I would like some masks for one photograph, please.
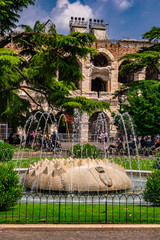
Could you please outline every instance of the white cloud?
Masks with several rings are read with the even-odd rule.
[[[113,1],[116,6],[116,7],[122,11],[132,7],[133,3],[134,0],[97,0],[92,6],[82,4],[80,0],[78,0],[70,4],[70,0],[57,0],[56,2],[56,6],[50,10],[50,12],[44,11],[41,7],[37,5],[33,6],[29,6],[28,8],[23,10],[19,24],[25,24],[30,26],[33,27],[35,22],[38,20],[42,21],[40,22],[45,22],[49,19],[50,19],[55,23],[58,33],[68,34],[69,32],[69,21],[71,16],[76,17],[84,17],[86,21],[90,18],[100,18],[107,17],[103,14],[104,10],[104,5],[108,3],[106,2]],[[105,11],[109,11],[107,8]]]
[[[39,6],[30,6],[26,9],[24,9],[21,15],[21,18],[18,24],[20,25],[21,24],[29,25],[29,26],[33,27],[36,21],[39,20],[40,22],[44,22],[48,20],[48,13],[40,8]]]
[[[133,6],[133,0],[113,0],[114,2],[117,6],[119,8],[122,10],[125,10]]]
[[[69,32],[69,21],[71,17],[71,16],[76,17],[84,17],[86,21],[87,19],[95,17],[93,14],[92,8],[87,5],[82,4],[79,0],[73,3],[71,3],[67,0],[57,0],[56,6],[49,13],[45,11],[38,6],[31,6],[23,11],[19,24],[25,24],[31,26],[32,28],[34,24],[38,19],[42,22],[44,22],[50,19],[55,23],[58,33],[62,33],[65,34]]]
[[[53,8],[50,14],[50,17],[52,21],[56,24],[57,28],[60,32],[64,32],[65,30],[69,30],[69,21],[71,16],[76,17],[83,17],[86,19],[92,18],[94,17],[93,13],[92,8],[87,5],[84,5],[78,1],[71,3],[67,0],[58,0],[55,8]]]

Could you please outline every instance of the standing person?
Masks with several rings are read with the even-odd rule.
[[[32,143],[35,137],[35,132],[33,130],[30,136],[30,143]]]
[[[51,134],[51,137],[53,146],[55,147],[56,141],[56,136],[57,138],[56,133],[54,129],[52,136]]]
[[[140,142],[141,144],[141,148],[144,149],[142,148],[146,147],[146,141],[145,137],[142,137]]]
[[[52,147],[51,140],[51,136],[50,131],[47,136],[47,138],[49,150],[51,150],[51,145]]]
[[[104,137],[102,132],[100,130],[100,134],[98,139],[100,143],[103,139],[103,137]]]
[[[44,149],[48,148],[47,147],[47,134],[44,134],[43,139]]]
[[[106,131],[104,137],[105,138],[105,142],[107,142],[108,137],[108,133]]]
[[[152,150],[156,152],[156,151],[160,149],[160,141],[159,136],[157,139],[156,137],[156,141],[155,144],[152,149]]]

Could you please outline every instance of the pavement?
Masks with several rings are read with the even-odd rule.
[[[126,224],[128,225],[114,224],[116,225],[108,224],[101,224],[87,225],[83,224],[79,225],[60,224],[55,225],[49,224],[27,225],[29,224],[21,225],[16,225],[6,224],[8,225],[2,224],[4,225],[0,225],[0,240],[41,240],[72,240],[113,240],[160,240],[160,224],[150,225],[140,225],[142,224],[136,225],[132,224],[132,225]]]

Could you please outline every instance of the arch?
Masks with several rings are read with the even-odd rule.
[[[98,94],[99,96],[99,92],[104,91],[106,92],[106,82],[104,81],[100,78],[94,78],[96,79],[92,79],[91,86],[91,91],[96,91]]]
[[[100,54],[96,56],[93,58],[91,58],[91,60],[92,64],[96,67],[105,67],[109,65],[109,63],[105,55],[101,53]]]
[[[109,65],[111,65],[114,60],[114,57],[112,53],[108,50],[104,48],[99,48],[99,52],[104,55],[107,59]]]
[[[152,79],[159,80],[159,75],[158,77],[159,74],[158,69],[154,66],[147,66],[146,69],[145,79],[147,80]]]
[[[92,114],[89,119],[88,124],[88,130],[89,138],[90,136],[92,140],[97,140],[99,135],[101,131],[104,135],[106,132],[109,133],[110,127],[110,119],[108,115],[106,113],[102,112],[96,112]]]
[[[134,81],[134,74],[129,74],[123,75],[123,76],[119,74],[119,72],[118,73],[118,82],[121,83],[127,83],[133,81]],[[129,61],[124,60],[119,66],[119,70],[123,67],[121,66],[123,66],[129,63]]]

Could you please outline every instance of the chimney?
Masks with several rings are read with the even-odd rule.
[[[69,23],[70,31],[70,33],[76,32],[85,33],[87,29],[87,21],[85,21],[85,18],[77,17],[71,17],[71,19]]]
[[[108,23],[104,23],[103,20],[95,19],[94,20],[90,19],[89,20],[89,28],[91,33],[93,33],[93,34],[96,38],[98,40],[104,40],[108,39],[107,32],[107,26],[109,25]]]

